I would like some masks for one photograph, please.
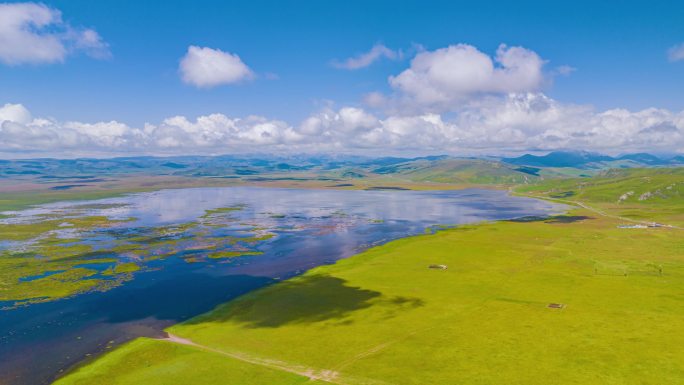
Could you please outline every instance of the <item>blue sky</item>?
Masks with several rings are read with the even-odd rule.
[[[674,115],[664,120],[679,129],[679,112],[684,110],[684,60],[668,60],[668,50],[684,42],[684,2],[676,1],[580,1],[564,2],[542,1],[492,1],[488,2],[424,1],[169,1],[159,2],[62,0],[43,2],[48,8],[61,11],[62,23],[78,30],[95,30],[109,50],[108,58],[93,58],[80,49],[66,55],[61,62],[0,64],[0,104],[22,104],[34,117],[46,117],[58,122],[76,121],[89,123],[115,121],[137,128],[146,123],[158,124],[166,118],[179,115],[189,118],[218,113],[231,117],[261,116],[296,126],[313,114],[325,109],[360,108],[383,121],[398,110],[370,108],[363,101],[369,93],[391,94],[397,92],[387,80],[410,67],[412,58],[421,51],[429,52],[459,44],[469,45],[494,58],[500,44],[528,49],[543,59],[545,78],[533,91],[561,104],[590,106],[595,113],[619,108],[635,112],[652,107],[666,109]],[[206,47],[234,54],[254,73],[251,79],[202,89],[182,81],[178,64],[191,46]],[[340,69],[331,64],[368,51],[377,43],[401,54],[402,59],[385,58],[357,70]],[[491,152],[519,151],[526,147],[502,145]],[[437,110],[443,118],[462,113],[453,109]],[[560,65],[575,69],[565,76],[556,73]],[[537,142],[526,145],[532,150],[545,147]],[[678,152],[682,146],[658,150]],[[435,113],[432,108],[415,113]]]

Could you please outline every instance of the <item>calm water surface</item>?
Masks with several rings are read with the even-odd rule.
[[[108,291],[87,293],[70,298],[0,311],[0,384],[45,384],[76,363],[138,336],[162,336],[165,327],[212,309],[217,305],[254,289],[301,273],[315,266],[332,263],[372,246],[402,237],[421,233],[437,225],[452,225],[533,215],[547,215],[562,212],[564,207],[537,200],[509,196],[506,192],[489,190],[433,191],[341,191],[235,187],[231,188],[201,188],[166,190],[87,202],[65,202],[45,205],[19,212],[8,221],[30,221],[45,214],[68,215],[104,215],[113,219],[136,218],[124,226],[138,228],[165,226],[194,221],[210,209],[242,205],[242,209],[231,213],[235,220],[223,230],[228,234],[245,227],[265,229],[276,236],[258,245],[261,255],[189,263],[179,255],[147,263],[144,270],[135,274],[134,279]],[[92,233],[81,240],[95,245],[108,239]]]

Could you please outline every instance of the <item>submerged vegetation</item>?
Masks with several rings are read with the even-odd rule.
[[[132,274],[144,269],[152,261],[173,256],[182,258],[187,262],[261,254],[255,249],[257,245],[273,236],[268,230],[247,224],[239,224],[239,228],[228,234],[221,230],[238,220],[230,214],[243,208],[239,206],[207,210],[197,221],[158,227],[136,227],[134,218],[121,220],[111,219],[105,216],[79,215],[85,211],[101,208],[80,205],[58,214],[39,215],[29,220],[18,221],[11,217],[0,223],[0,248],[0,301],[12,305],[53,300],[92,290],[106,290],[132,278]]]

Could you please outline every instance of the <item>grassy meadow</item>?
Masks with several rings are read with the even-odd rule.
[[[641,221],[658,221],[679,226],[684,225],[684,168],[650,168],[646,169],[630,169],[608,170],[595,177],[548,180],[540,183],[517,187],[516,191],[529,195],[565,201],[588,203],[593,207],[598,208],[609,214],[621,216]]]
[[[227,358],[226,356],[179,344],[160,342],[154,340],[140,338],[110,353],[107,361],[100,360],[84,368],[79,382],[94,384],[116,383],[147,384],[241,384],[268,385],[273,384],[292,385],[306,384],[311,385],[324,384],[324,382],[309,381],[308,377],[281,370]],[[127,362],[142,362],[133,372],[123,367]],[[82,379],[89,376],[90,380]],[[112,378],[115,373],[116,379]]]
[[[565,384],[651,384],[679,383],[684,375],[684,286],[684,238],[678,228],[620,229],[621,221],[578,208],[566,215],[544,220],[535,219],[479,224],[393,241],[332,265],[316,268],[296,278],[251,293],[167,330],[176,340],[138,339],[73,371],[55,384],[286,384],[306,382],[348,384],[523,384],[542,383]],[[448,270],[429,269],[430,264],[448,265]]]

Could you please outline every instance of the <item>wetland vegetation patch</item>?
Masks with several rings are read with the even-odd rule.
[[[134,273],[145,270],[151,261],[172,257],[182,258],[188,262],[243,256],[254,256],[262,253],[255,248],[275,235],[263,227],[239,221],[230,214],[245,208],[241,206],[222,207],[208,210],[194,221],[162,226],[135,226],[135,219],[113,219],[103,215],[91,215],[95,212],[126,207],[119,204],[92,203],[77,205],[54,213],[44,212],[20,221],[6,221],[0,224],[0,238],[6,243],[0,249],[0,302],[8,306],[54,300],[93,290],[107,290],[133,278]],[[224,232],[225,228],[232,228],[229,234]]]

